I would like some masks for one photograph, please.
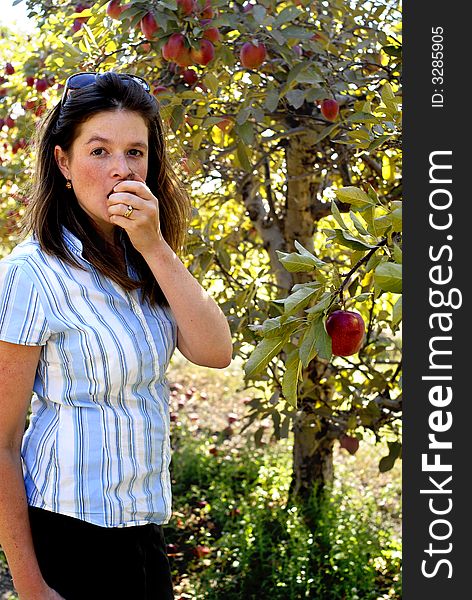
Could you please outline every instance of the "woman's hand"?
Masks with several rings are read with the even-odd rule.
[[[127,180],[117,183],[108,198],[108,209],[110,222],[121,227],[126,230],[133,245],[142,255],[164,241],[160,229],[159,206],[158,201],[147,186],[145,182],[139,175],[135,174],[135,180]],[[123,217],[129,206],[133,206],[133,213],[128,217]]]

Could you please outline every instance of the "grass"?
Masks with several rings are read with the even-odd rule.
[[[171,466],[173,486],[173,515],[165,530],[176,600],[295,600],[306,598],[317,600],[384,600],[401,598],[401,467],[398,463],[387,473],[379,473],[378,462],[387,450],[363,441],[354,457],[336,445],[335,454],[336,475],[330,498],[321,506],[314,500],[305,508],[317,524],[314,530],[305,524],[302,508],[286,502],[291,475],[292,437],[276,443],[272,440],[270,427],[265,428],[261,447],[256,447],[252,436],[262,423],[256,421],[241,434],[248,391],[241,388],[242,378],[241,366],[235,361],[223,371],[192,365],[176,352],[167,373],[173,390],[171,398],[173,456]],[[8,577],[2,576],[0,559],[0,600],[13,600],[15,595],[8,596]],[[235,421],[228,428],[228,416]]]
[[[315,532],[304,524],[301,507],[287,505],[287,494],[291,476],[292,438],[276,443],[272,441],[269,428],[265,431],[262,448],[256,447],[251,437],[261,424],[256,422],[243,435],[239,435],[237,423],[232,425],[233,432],[222,436],[228,424],[227,414],[244,416],[247,391],[240,389],[241,371],[237,364],[223,371],[200,368],[184,361],[174,362],[169,372],[169,382],[182,384],[183,389],[173,391],[172,408],[176,420],[173,424],[173,461],[174,516],[166,528],[177,598],[200,600],[249,600],[253,598],[274,600],[308,598],[323,600],[373,600],[401,598],[401,468],[399,464],[387,473],[379,473],[378,462],[387,450],[366,442],[361,443],[359,450],[353,457],[336,445],[335,452],[336,475],[330,499],[324,506],[317,506],[314,500],[309,508],[317,524]]]

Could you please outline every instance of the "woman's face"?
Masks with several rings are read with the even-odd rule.
[[[146,181],[148,166],[148,127],[139,113],[123,110],[115,110],[98,113],[79,126],[76,137],[67,155],[58,144],[55,148],[55,157],[62,174],[72,182],[72,188],[81,207],[96,223],[108,239],[112,240],[114,225],[109,221],[107,199],[117,182],[133,178],[132,173],[138,174]]]

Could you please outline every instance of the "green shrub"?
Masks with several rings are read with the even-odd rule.
[[[220,446],[217,456],[209,453],[209,439],[200,433],[198,439],[182,430],[177,439],[178,450],[173,454],[172,469],[174,476],[174,517],[166,527],[166,540],[178,548],[171,562],[176,580],[182,572],[191,578],[195,598],[207,600],[292,600],[306,598],[324,600],[373,600],[401,598],[400,569],[400,545],[393,535],[389,515],[382,511],[382,500],[350,481],[337,479],[325,501],[317,502],[315,493],[306,507],[287,504],[291,473],[291,444],[289,440],[261,448]],[[391,488],[381,493],[392,495]]]

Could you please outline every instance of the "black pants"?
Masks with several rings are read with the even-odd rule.
[[[35,550],[42,574],[47,583],[67,600],[173,600],[172,580],[162,527],[154,524],[121,528],[105,528],[74,518],[29,506],[29,514]]]

